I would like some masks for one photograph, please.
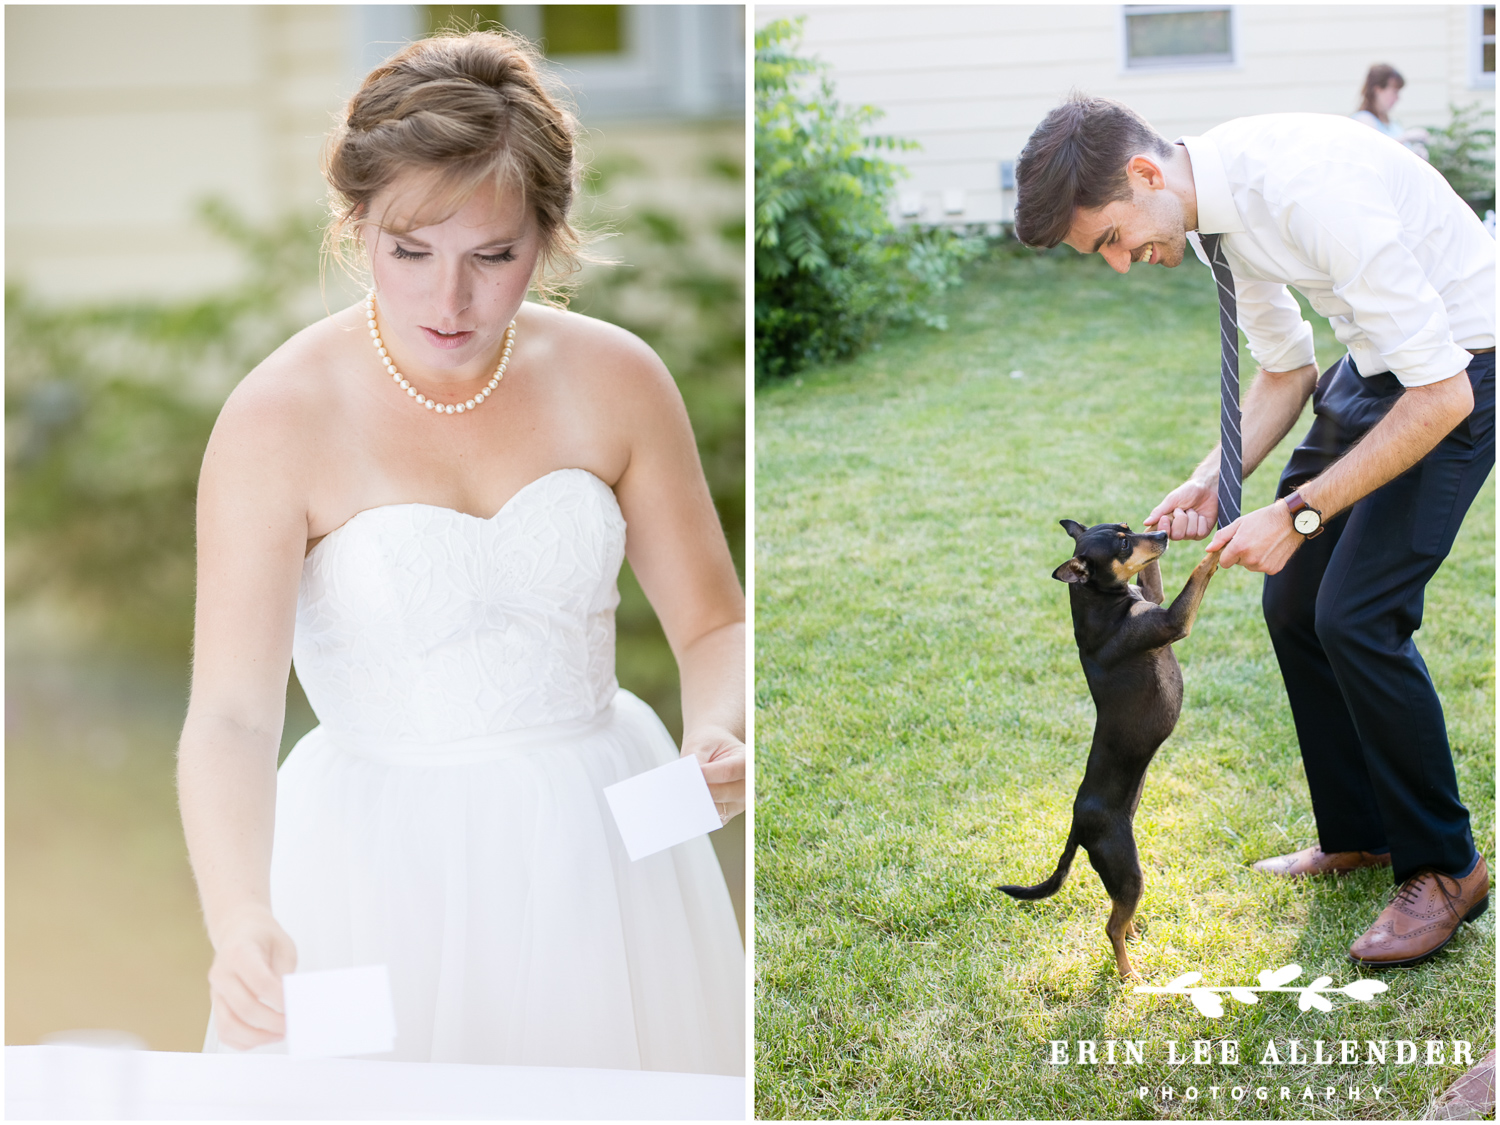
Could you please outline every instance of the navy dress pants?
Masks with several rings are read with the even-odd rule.
[[[1290,701],[1323,851],[1390,851],[1398,885],[1426,867],[1450,874],[1466,873],[1476,856],[1467,810],[1460,800],[1441,704],[1412,634],[1421,626],[1425,587],[1451,548],[1460,524],[1494,464],[1494,352],[1474,357],[1467,372],[1474,391],[1475,409],[1419,463],[1328,522],[1324,534],[1303,543],[1282,571],[1265,579],[1262,607]],[[1314,393],[1315,421],[1283,471],[1277,497],[1288,495],[1340,457],[1389,410],[1403,389],[1389,372],[1363,378],[1347,355],[1321,375]]]

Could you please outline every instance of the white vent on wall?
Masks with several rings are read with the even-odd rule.
[[[943,192],[943,203],[945,213],[950,215],[961,214],[965,211],[965,192],[961,189],[948,189]]]
[[[920,192],[902,192],[899,197],[898,205],[901,216],[907,218],[918,217],[922,212],[922,196]]]

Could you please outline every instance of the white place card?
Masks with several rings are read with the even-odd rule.
[[[720,817],[696,756],[687,756],[610,786],[603,790],[632,861],[638,860],[721,827]]]
[[[384,964],[341,969],[294,973],[283,976],[288,1055],[296,1057],[342,1057],[388,1052],[394,1048],[396,1025],[388,968]]]

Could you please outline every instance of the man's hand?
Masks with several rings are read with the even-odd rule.
[[[1294,425],[1317,381],[1318,369],[1312,364],[1282,372],[1258,370],[1242,402],[1243,448],[1243,478],[1247,480],[1263,460]],[[1221,452],[1217,443],[1194,471],[1191,478],[1168,495],[1147,518],[1144,524],[1168,532],[1171,540],[1207,538],[1217,520],[1217,493]]]
[[[1283,568],[1304,540],[1304,536],[1295,530],[1290,512],[1285,503],[1279,499],[1268,506],[1245,514],[1217,533],[1205,550],[1219,553],[1219,565],[1224,568],[1240,565],[1252,571],[1273,575]]]
[[[1144,522],[1146,526],[1168,532],[1172,540],[1205,538],[1213,528],[1217,514],[1217,480],[1212,478],[1205,481],[1194,478],[1177,487],[1154,509]]]

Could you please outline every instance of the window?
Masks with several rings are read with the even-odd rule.
[[[548,57],[618,55],[626,50],[621,10],[619,5],[554,4],[550,5],[429,5],[425,6],[427,30],[430,35],[447,28],[463,30],[492,28],[498,25],[510,28],[540,42]]]
[[[426,33],[432,35],[444,30],[489,30],[502,23],[502,6],[498,5],[425,5]]]
[[[1475,7],[1471,9],[1471,43],[1470,54],[1471,84],[1475,86],[1490,86],[1494,85],[1495,65],[1495,5]]]
[[[551,4],[542,7],[543,38],[548,56],[614,54],[623,50],[620,8],[616,5],[565,5]]]
[[[1228,66],[1235,64],[1234,31],[1231,7],[1222,5],[1193,7],[1128,5],[1123,8],[1124,63],[1127,70],[1173,67]]]
[[[585,123],[625,119],[742,117],[744,110],[745,9],[737,4],[693,3],[649,4],[355,5],[362,21],[362,58],[371,67],[384,58],[394,44],[451,27],[464,30],[503,27],[541,46],[548,75],[566,86]],[[412,25],[396,27],[387,14],[408,13]]]

